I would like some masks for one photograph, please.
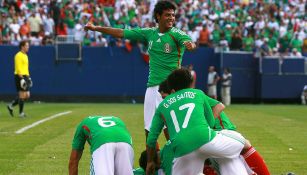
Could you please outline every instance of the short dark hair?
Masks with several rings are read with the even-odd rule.
[[[140,158],[139,159],[139,166],[144,170],[146,170],[147,164],[147,152],[145,149],[141,154]]]
[[[168,88],[170,89],[174,89],[176,91],[183,89],[189,88],[191,85],[193,81],[192,75],[191,74],[189,70],[185,68],[182,68],[180,69],[175,70],[168,76],[167,80]]]
[[[165,93],[170,94],[170,89],[168,88],[168,84],[167,80],[163,81],[159,86],[159,90],[158,90],[161,94],[161,92]]]
[[[145,149],[141,154],[140,158],[139,159],[139,165],[142,169],[146,171],[147,163],[147,152]],[[158,163],[158,158],[157,160],[158,156],[157,153],[158,155],[157,151],[156,154],[154,156],[154,162],[157,163]]]
[[[166,10],[172,9],[172,10],[176,11],[176,6],[173,2],[165,0],[161,0],[163,1],[160,1],[155,5],[154,10],[153,16],[156,22],[158,23],[157,15],[160,14],[158,15],[162,15],[163,11]]]
[[[23,46],[27,45],[25,44],[30,42],[26,40],[24,40],[20,42],[19,44],[19,48],[20,50]]]

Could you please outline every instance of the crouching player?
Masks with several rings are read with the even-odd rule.
[[[212,110],[208,102],[207,96],[202,91],[190,88],[193,79],[192,78],[190,72],[186,69],[179,69],[174,71],[167,78],[168,86],[172,93],[161,102],[154,116],[147,142],[148,154],[148,159],[146,173],[148,175],[152,174],[155,168],[154,156],[155,154],[155,144],[160,133],[164,125],[166,126],[171,140],[175,158],[172,167],[172,174],[181,175],[202,173],[205,160],[210,157],[217,158],[220,168],[221,174],[226,175],[247,175],[246,169],[239,157],[240,153],[245,145],[245,139],[240,135],[233,135],[230,137],[224,134],[210,129],[214,126],[215,120],[213,114],[217,115],[225,108],[220,104]]]
[[[72,149],[69,164],[69,175],[78,175],[78,165],[82,155],[84,147],[86,140],[90,145],[90,149],[92,156],[90,171],[90,175],[112,175],[110,174],[119,175],[133,175],[133,165],[134,153],[132,147],[132,140],[130,135],[123,121],[119,118],[112,116],[91,116],[84,119],[78,126],[76,130],[72,144]]]

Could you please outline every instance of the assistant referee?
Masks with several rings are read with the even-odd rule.
[[[16,88],[18,92],[18,97],[11,102],[11,103],[7,105],[7,108],[11,116],[14,116],[13,109],[13,107],[19,104],[19,115],[20,117],[24,117],[26,116],[23,110],[24,110],[24,101],[30,98],[30,92],[29,90],[31,86],[32,88],[32,81],[30,77],[29,68],[29,62],[27,53],[29,50],[29,42],[27,41],[21,41],[19,45],[19,47],[20,51],[15,55],[14,60],[15,69],[14,72]]]

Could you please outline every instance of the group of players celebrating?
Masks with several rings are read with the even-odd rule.
[[[140,157],[140,168],[133,170],[134,153],[132,147],[132,139],[124,123],[120,118],[113,116],[90,116],[84,119],[78,126],[74,136],[69,164],[69,175],[78,175],[78,165],[81,158],[86,140],[90,145],[90,150],[92,155],[90,173],[102,175],[124,175],[143,174],[150,175],[154,174],[179,175],[217,174],[226,175],[270,175],[263,159],[245,138],[239,133],[235,131],[235,127],[223,111],[225,107],[222,103],[209,97],[200,90],[192,88],[193,79],[189,70],[181,68],[182,57],[185,50],[191,51],[196,48],[196,44],[192,42],[190,37],[182,31],[174,27],[176,6],[172,2],[163,0],[156,3],[154,10],[154,18],[157,23],[157,27],[151,28],[122,29],[100,26],[96,26],[90,22],[83,29],[95,31],[121,38],[140,41],[148,44],[148,53],[150,57],[149,68],[149,75],[144,103],[144,124],[146,140],[146,149]],[[13,106],[20,104],[20,115],[24,116],[23,110],[24,100],[29,98],[29,88],[32,83],[29,77],[27,52],[29,48],[29,42],[22,42],[20,45],[21,51],[14,57],[21,61],[18,65],[25,64],[26,68],[20,69],[15,68],[16,85],[20,95],[7,107],[9,112],[13,116]],[[162,129],[167,140],[169,140],[160,150],[157,141]]]

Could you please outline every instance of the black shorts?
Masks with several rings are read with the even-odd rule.
[[[18,92],[21,91],[29,91],[30,87],[30,85],[29,87],[30,83],[29,76],[25,76],[24,74],[23,78],[25,79],[26,83],[27,84],[26,89],[21,88],[21,87],[20,83],[21,79],[18,75],[15,75],[15,82],[16,88]]]

